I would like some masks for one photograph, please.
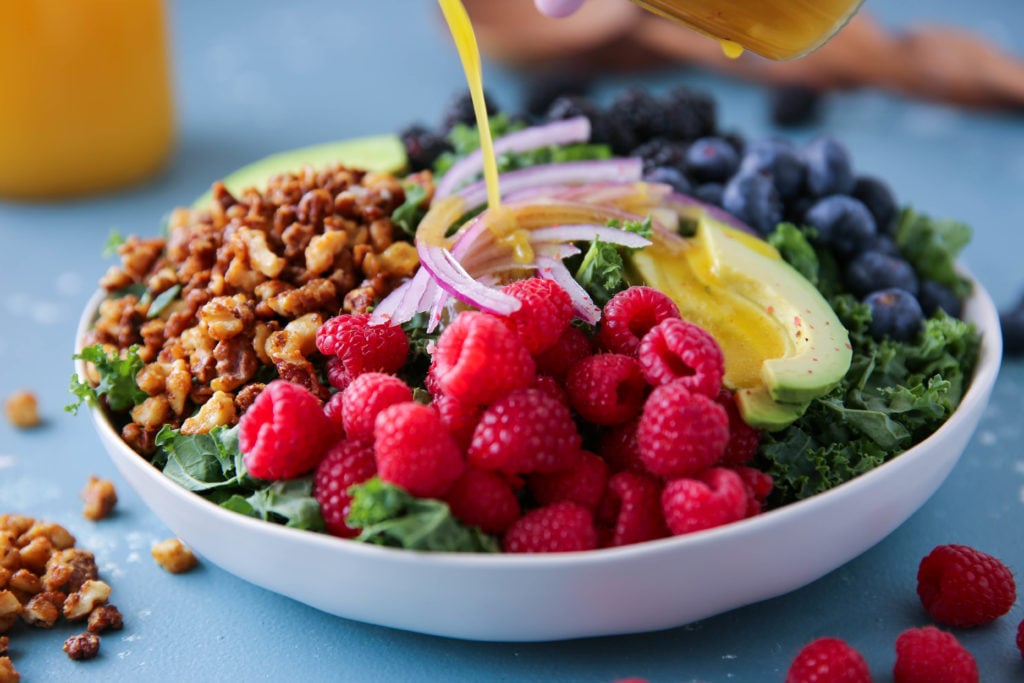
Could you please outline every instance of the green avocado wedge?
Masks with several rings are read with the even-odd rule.
[[[407,158],[403,143],[397,135],[386,134],[326,143],[290,150],[271,155],[247,165],[222,178],[229,191],[236,194],[251,186],[262,190],[271,177],[307,166],[322,168],[334,163],[342,163],[348,166],[369,171],[398,173],[407,166]],[[193,208],[202,208],[210,201],[209,191],[194,201]]]

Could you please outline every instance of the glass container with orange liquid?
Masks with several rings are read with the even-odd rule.
[[[0,197],[27,199],[60,198],[114,189],[145,178],[160,168],[173,146],[173,107],[164,0],[0,0]]]

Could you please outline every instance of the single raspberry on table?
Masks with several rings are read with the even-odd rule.
[[[584,331],[574,326],[570,325],[561,335],[554,345],[543,352],[534,356],[537,373],[550,376],[560,381],[564,380],[570,368],[584,358],[593,354],[594,350],[594,343]]]
[[[313,488],[313,496],[319,503],[327,531],[333,535],[348,538],[357,536],[360,530],[348,526],[346,520],[351,504],[349,487],[363,482],[372,477],[376,472],[374,452],[370,445],[350,440],[341,440],[331,447],[318,466],[315,472]]]
[[[508,553],[530,553],[563,552],[589,550],[597,548],[597,535],[592,515],[586,508],[571,502],[560,502],[536,508],[525,514],[508,529],[503,540],[503,550]]]
[[[805,646],[792,661],[784,683],[871,683],[872,679],[868,665],[862,655],[854,648],[841,639],[830,637],[823,637],[815,640]]]
[[[731,470],[723,468],[712,468],[695,478],[683,478],[673,479],[666,483],[662,493],[662,505],[666,523],[672,534],[679,535],[711,528],[743,519],[746,514],[748,501],[746,489],[738,474]]]
[[[468,454],[469,462],[481,468],[520,474],[539,472],[554,472],[574,466],[578,461],[582,439],[567,407],[540,389],[529,388],[512,392],[496,401],[485,410],[474,432]]]
[[[404,331],[399,327],[388,324],[369,325],[370,314],[343,314],[329,319],[319,328],[316,337],[317,349],[326,356],[337,356],[349,377],[353,378],[365,372],[376,372],[395,373],[405,364],[409,348],[409,343]]]
[[[474,404],[467,404],[450,395],[440,394],[434,397],[431,404],[437,411],[443,423],[448,429],[461,451],[466,452],[471,442],[473,434],[483,412],[483,408]]]
[[[442,393],[450,394],[466,404],[486,405],[514,390],[529,386],[535,380],[535,363],[527,350],[507,320],[486,313],[469,311],[460,314],[446,327],[437,340],[432,359],[434,381]]]
[[[693,393],[682,383],[674,382],[656,387],[646,400],[637,429],[637,441],[641,460],[649,471],[662,477],[683,477],[695,475],[716,463],[721,457],[729,438],[728,419],[724,408],[705,395]]]
[[[969,627],[985,624],[1007,613],[1015,602],[1016,590],[1014,578],[1009,569],[999,559],[968,546],[949,544],[935,547],[920,563],[917,575],[917,592],[926,611],[935,620],[955,627]]]
[[[717,396],[716,401],[725,408],[729,422],[729,438],[722,457],[722,463],[732,465],[745,465],[753,458],[757,451],[759,445],[762,432],[746,423],[743,419],[734,398],[734,393],[723,387]]]
[[[535,500],[541,505],[566,501],[576,503],[594,512],[604,496],[609,474],[608,464],[599,455],[586,451],[581,451],[577,464],[571,468],[557,472],[532,474],[529,478],[527,485]]]
[[[378,473],[381,479],[398,486],[414,496],[428,498],[441,498],[464,471],[465,463],[459,448],[433,408],[414,402],[408,402],[390,406],[378,413],[374,433],[374,448]]]
[[[372,444],[376,417],[384,408],[399,403],[409,402],[413,400],[413,390],[400,379],[392,375],[376,372],[368,372],[355,377],[343,393],[342,417],[345,434],[350,439]]]
[[[614,295],[604,306],[598,338],[603,348],[611,352],[629,355],[635,355],[641,339],[655,326],[667,318],[680,318],[678,307],[667,295],[656,289],[644,286],[633,286]]]
[[[257,479],[274,480],[293,478],[311,472],[318,464],[336,436],[335,427],[325,413],[319,399],[302,386],[281,380],[275,380],[268,384],[240,419],[239,432],[239,444],[248,473]]]
[[[677,381],[681,383],[694,393],[703,395],[713,399],[719,395],[724,374],[724,356],[718,342],[703,328],[680,319],[667,319],[652,328],[642,339],[636,353],[646,381],[655,386]]]
[[[518,499],[510,484],[497,473],[469,466],[454,483],[445,495],[444,499],[448,504],[453,515],[466,525],[479,527],[485,533],[499,535],[505,532],[520,516],[520,507]]]
[[[652,475],[627,471],[623,471],[613,475],[609,480],[598,516],[601,545],[606,547],[626,545],[657,539],[669,535],[664,516],[661,499],[662,482]]]
[[[894,683],[976,683],[980,680],[977,664],[972,654],[950,633],[941,630],[933,626],[907,629],[898,636],[895,644],[896,660],[893,672]]]
[[[506,317],[512,324],[519,338],[530,353],[535,355],[545,351],[554,345],[569,326],[574,316],[572,301],[567,292],[554,281],[536,278],[513,281],[501,290],[522,302],[521,308]]]
[[[648,386],[643,377],[639,363],[632,357],[620,354],[605,353],[593,355],[583,359],[571,368],[566,379],[566,388],[571,404],[584,419],[599,425],[611,425],[623,423],[638,415],[642,409]]]

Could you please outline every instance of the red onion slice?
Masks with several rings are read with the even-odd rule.
[[[593,325],[601,320],[601,310],[593,301],[587,292],[575,279],[572,274],[561,261],[542,256],[537,258],[537,273],[539,277],[551,280],[560,285],[569,295],[572,301],[574,310],[577,316],[587,323]]]
[[[643,168],[642,159],[633,157],[545,164],[506,172],[499,176],[500,187],[503,195],[515,193],[534,188],[549,188],[556,186],[590,184],[612,181],[619,183],[634,183],[641,179]],[[487,200],[487,190],[485,181],[478,181],[462,188],[454,193],[463,198],[468,208],[483,205]]]

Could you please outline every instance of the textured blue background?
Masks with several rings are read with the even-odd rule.
[[[463,87],[460,66],[429,0],[250,2],[177,0],[171,10],[180,135],[176,156],[163,174],[143,186],[95,199],[53,204],[0,204],[0,397],[25,386],[39,394],[47,424],[39,430],[19,433],[0,421],[0,512],[16,511],[63,523],[95,553],[126,619],[126,630],[105,637],[99,659],[73,664],[60,650],[67,628],[52,632],[17,629],[10,651],[25,681],[311,680],[395,681],[460,680],[608,681],[638,675],[655,682],[779,681],[800,645],[822,634],[846,638],[867,656],[877,680],[891,680],[894,638],[902,629],[927,622],[913,594],[917,561],[937,543],[965,542],[1001,557],[1019,573],[1024,572],[1024,458],[1022,425],[1024,366],[1006,363],[981,426],[952,476],[922,510],[877,547],[826,577],[790,595],[670,631],[645,635],[532,645],[469,643],[404,633],[335,618],[245,583],[207,563],[186,576],[167,575],[149,559],[150,544],[170,534],[114,471],[86,418],[64,414],[75,320],[107,263],[98,254],[110,230],[154,235],[166,211],[202,193],[214,178],[268,153],[321,141],[396,130],[415,120],[436,124],[450,96]],[[1024,116],[973,112],[863,90],[833,97],[821,125],[800,135],[831,131],[850,144],[858,169],[888,178],[903,201],[934,215],[964,220],[977,230],[964,258],[1002,308],[1015,301],[1024,284]],[[893,28],[925,18],[960,23],[1024,57],[1024,4],[1011,0],[907,0],[867,5]],[[764,91],[755,86],[679,69],[647,75],[642,80],[659,91],[682,82],[707,87],[719,98],[724,125],[754,137],[770,134]],[[977,655],[985,681],[1023,680],[1024,666],[1013,645],[1013,632],[1024,613],[1018,604],[1007,619],[957,636]],[[89,473],[114,479],[121,497],[116,516],[97,525],[81,518],[79,493]],[[487,88],[506,106],[518,107],[523,86],[518,75],[486,65]],[[602,85],[602,98],[638,79],[617,77]]]

